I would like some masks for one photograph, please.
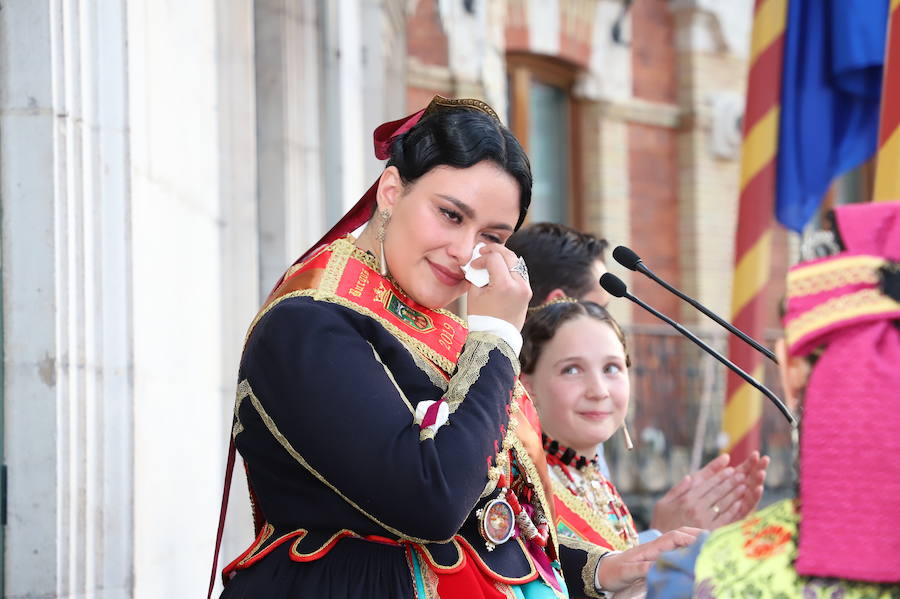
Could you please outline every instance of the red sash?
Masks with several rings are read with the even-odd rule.
[[[613,550],[621,550],[621,547],[614,546],[606,537],[597,530],[581,516],[564,503],[558,496],[554,495],[554,504],[556,512],[556,519],[559,532],[563,534],[570,531],[576,534],[582,540]]]

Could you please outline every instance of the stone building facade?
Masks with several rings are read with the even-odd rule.
[[[497,108],[526,145],[536,166],[536,218],[556,218],[636,249],[658,273],[722,314],[728,311],[738,174],[739,128],[749,42],[751,1],[681,0],[254,0],[167,2],[151,0],[6,0],[0,10],[0,208],[2,212],[2,380],[4,489],[2,595],[14,597],[192,597],[204,592],[216,526],[236,373],[245,328],[280,271],[365,191],[382,167],[371,154],[370,133],[376,125],[420,108],[433,93],[484,98]],[[235,555],[250,539],[247,493],[236,476],[222,558]],[[638,293],[689,324],[698,318],[645,281],[613,267]],[[646,324],[649,317],[618,304],[612,309],[625,323]],[[659,477],[669,480],[672,462],[668,457]],[[640,413],[639,429],[659,413]]]

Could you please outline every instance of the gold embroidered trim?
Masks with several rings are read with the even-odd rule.
[[[600,559],[612,551],[608,549],[588,542],[581,539],[569,537],[562,537],[561,544],[569,548],[587,553],[587,560],[581,572],[585,595],[595,599],[604,599],[607,595],[604,593],[598,593],[596,586],[596,572]]]
[[[495,581],[494,585],[498,592],[502,593],[505,599],[517,599],[515,594],[511,587],[507,584]]]
[[[506,432],[502,440],[501,447],[494,460],[495,465],[488,468],[486,486],[478,499],[486,497],[495,491],[499,479],[502,474],[509,472],[510,468],[510,457],[509,453],[512,446],[513,439],[517,439],[517,432],[518,424],[517,415],[519,412],[519,406],[513,401],[510,405],[510,417],[508,421]]]
[[[868,288],[852,293],[836,297],[826,301],[786,323],[786,335],[789,347],[810,333],[841,321],[857,317],[891,312],[900,310],[900,303],[882,294],[877,288]]]
[[[509,347],[504,341],[492,333],[478,332],[470,332],[458,361],[456,370],[450,380],[445,396],[447,400],[450,414],[454,413],[459,407],[468,394],[471,387],[479,378],[481,370],[488,363],[490,352],[496,348],[503,352],[502,346]],[[511,358],[513,366],[515,369],[519,361],[515,358]],[[511,350],[503,354],[509,357]]]
[[[510,362],[517,378],[520,374],[521,369],[519,359],[507,342],[501,340],[496,346],[504,356],[506,356]],[[474,334],[479,334],[474,332],[470,332],[469,337]]]
[[[574,494],[565,486],[554,480],[553,485],[553,495],[580,517],[596,532],[606,540],[616,550],[624,551],[632,547],[616,531],[605,515],[591,509],[583,498]],[[551,467],[551,474],[555,479],[556,475]],[[564,539],[569,535],[563,535]],[[630,522],[625,523],[630,526]]]
[[[305,261],[300,263],[295,264],[288,268],[285,272],[282,278],[283,281],[289,278],[296,272],[304,266],[306,262]]]
[[[402,401],[413,416],[415,415],[415,410],[406,396],[398,384],[393,374],[381,358],[374,346],[369,341],[368,344],[372,350],[374,357],[382,366],[386,374],[393,385]]]
[[[452,565],[446,566],[437,563],[430,551],[426,546],[420,545],[416,546],[419,553],[423,556],[429,567],[438,570],[456,570],[462,565],[465,558],[466,560],[464,551],[460,545],[458,539],[462,537],[457,534],[453,538],[451,543],[457,551],[457,560]]]
[[[531,397],[526,391],[519,378],[517,376],[513,391],[513,403],[516,407],[516,410],[521,410],[520,405],[519,405],[523,398],[530,404],[532,409],[536,414],[536,407]]]
[[[265,523],[262,531],[262,534],[256,543],[251,548],[246,555],[235,567],[239,567],[245,564],[249,560],[253,558],[260,548],[273,534],[275,530],[274,526],[268,523]]]
[[[434,440],[436,433],[435,428],[427,427],[420,430],[419,440],[421,441],[430,440]]]
[[[307,533],[306,529],[298,529],[284,534],[274,541],[261,551],[262,545],[271,537],[274,532],[274,527],[267,522],[263,530],[264,534],[263,538],[257,543],[255,543],[251,551],[239,562],[235,566],[235,568],[241,568],[260,555],[259,554],[279,545],[283,542],[295,536],[299,536],[295,543],[304,538]]]
[[[585,596],[595,599],[605,599],[608,595],[604,592],[598,592],[596,584],[598,566],[601,558],[608,554],[610,551],[597,545],[587,544],[587,547],[574,547],[580,548],[587,552],[588,556],[581,573]],[[574,546],[564,540],[565,543],[569,548]],[[578,539],[566,539],[569,541],[581,541]]]
[[[876,256],[853,256],[841,258],[833,258],[822,263],[803,266],[790,271],[787,276],[787,293],[788,297],[804,296],[831,290],[850,285],[859,284],[876,284],[880,281],[876,270],[886,262],[883,258]]]
[[[355,239],[348,235],[332,242],[331,247],[334,251],[341,247],[341,252],[351,257],[360,261],[377,273],[378,271],[378,266],[373,256],[367,252],[358,248],[355,244]],[[442,315],[451,319],[466,329],[468,327],[466,321],[454,313],[443,308],[427,308],[431,311]],[[394,279],[388,275],[390,281],[401,295],[403,299],[412,301],[408,295]],[[337,275],[339,279],[343,272],[346,261],[342,261],[337,264],[339,271]],[[329,261],[329,265],[325,268],[330,269],[331,265]]]
[[[244,427],[240,420],[239,409],[242,402],[250,393],[250,388],[248,380],[243,380],[238,384],[236,392],[234,410],[234,416],[235,422],[232,429],[232,438],[234,439],[238,434],[244,430]]]
[[[357,248],[349,243],[341,243],[342,240],[338,240],[330,245],[331,252],[319,289],[325,293],[336,293],[345,267],[351,256]]]
[[[375,320],[402,343],[406,344],[422,354],[441,368],[445,368],[447,372],[452,372],[455,365],[432,349],[428,345],[413,338],[405,333],[395,325],[365,308],[334,294],[328,294],[316,289],[308,289],[289,293],[282,296],[272,302],[261,315],[269,311],[282,301],[295,297],[309,297],[316,301],[328,302],[348,308]]]
[[[292,543],[290,550],[290,554],[299,558],[308,558],[315,555],[331,545],[330,549],[338,542],[344,538],[360,539],[363,538],[360,534],[348,529],[341,529],[335,533],[325,541],[321,543],[315,550],[307,553],[301,553],[298,547],[308,533],[307,529],[297,529],[302,532],[299,537]]]
[[[432,384],[446,393],[449,381],[448,375],[444,374],[440,369],[425,358],[416,350],[403,343],[402,345],[410,355],[416,365],[422,372],[426,374]]]
[[[536,493],[535,493],[541,505],[543,513],[550,519],[554,512],[549,501],[540,476],[534,463],[531,461],[526,448],[522,445],[521,440],[516,436],[511,441],[511,446],[515,450],[517,459],[519,464],[524,470]],[[556,526],[549,525],[550,539],[556,549],[556,554],[558,555],[559,540],[557,535]]]
[[[422,575],[423,582],[423,586],[425,590],[425,599],[440,599],[440,596],[438,592],[439,578],[436,572],[435,573],[428,564],[420,564],[420,571]]]
[[[469,549],[469,554],[478,561],[480,565],[483,569],[493,573],[497,577],[510,584],[521,584],[529,582],[540,577],[533,560],[529,552],[521,538],[517,536],[507,542],[511,543],[514,542],[518,544],[521,551],[529,565],[530,569],[529,573],[521,577],[515,578],[504,576],[490,567],[467,539],[460,535],[456,537],[460,544],[465,544]]]
[[[416,582],[415,568],[412,560],[416,559],[412,546],[408,545],[405,548],[405,554],[413,590],[413,599],[426,599],[421,597],[418,590],[418,586]]]
[[[253,392],[248,382],[246,387],[247,395],[256,411],[271,434],[292,458],[318,480],[351,506],[366,517],[386,530],[403,539],[422,544],[435,543],[448,543],[452,538],[441,540],[431,540],[418,538],[406,534],[395,528],[390,526],[367,512],[360,506],[340,491],[306,461],[294,448],[290,442],[280,431],[274,421],[267,413],[259,400]]]
[[[261,318],[283,299],[304,295],[346,306],[377,320],[395,336],[421,350],[428,348],[421,353],[448,372],[452,372],[455,365],[432,350],[426,345],[405,334],[397,327],[367,310],[335,294],[339,281],[347,262],[351,257],[365,264],[377,272],[373,256],[354,246],[354,239],[349,235],[333,242],[326,248],[321,250],[329,249],[333,252],[324,269],[324,273],[318,289],[305,289],[285,294],[274,299],[262,308],[252,321],[245,336],[244,345]],[[467,329],[466,323],[457,315],[444,308],[430,310],[449,318]],[[406,294],[397,286],[398,291],[406,298]],[[294,272],[298,269],[293,268],[288,270]],[[302,267],[305,263],[294,266]]]

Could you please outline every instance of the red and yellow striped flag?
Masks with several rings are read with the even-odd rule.
[[[891,0],[886,45],[879,128],[875,183],[873,197],[873,201],[887,201],[900,200],[900,0]]]
[[[754,14],[741,160],[741,185],[736,236],[735,259],[732,299],[732,320],[735,325],[753,337],[760,338],[764,322],[763,300],[770,269],[776,174],[782,63],[787,0],[755,0]],[[727,382],[727,395],[723,418],[723,429],[729,439],[725,450],[732,454],[732,463],[741,461],[759,447],[759,433],[762,410],[760,393],[729,370]],[[740,339],[730,337],[728,351],[730,359],[757,379],[762,379],[764,357]]]

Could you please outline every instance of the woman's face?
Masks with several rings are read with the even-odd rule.
[[[607,441],[623,423],[628,407],[630,388],[624,348],[610,325],[588,316],[579,316],[562,324],[552,339],[545,344],[532,374],[523,374],[522,379],[537,407],[543,430],[554,439],[584,455],[593,456],[598,443]]]
[[[384,250],[390,274],[413,300],[428,308],[442,308],[466,292],[470,286],[460,268],[470,260],[473,248],[479,242],[503,244],[512,233],[519,214],[520,189],[515,179],[493,163],[484,161],[470,167],[461,169],[445,166],[436,167],[411,184],[404,186],[395,167],[388,167],[380,180],[378,195],[379,208],[390,210],[391,217],[385,233]]]

